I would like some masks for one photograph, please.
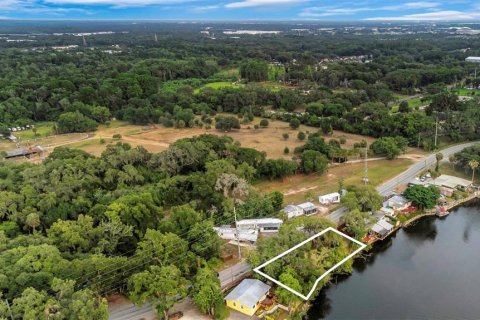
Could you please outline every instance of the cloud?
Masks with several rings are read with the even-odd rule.
[[[457,11],[455,10],[445,10],[443,11],[437,11],[424,13],[404,15],[395,17],[380,17],[368,18],[364,20],[377,21],[453,21],[474,20],[480,18],[480,14],[478,13]]]
[[[44,0],[45,3],[59,5],[74,5],[95,6],[99,6],[104,5],[118,7],[139,7],[151,5],[179,4],[183,3],[192,2],[196,0]]]
[[[347,4],[340,6],[333,6],[313,7],[305,8],[300,14],[300,16],[307,17],[322,17],[342,15],[351,15],[362,12],[383,11],[411,10],[422,9],[433,9],[438,7],[442,4],[438,2],[426,1],[419,1],[417,2],[410,2],[402,3],[397,5],[377,6],[367,6],[359,7],[354,5],[350,6]]]
[[[196,13],[203,13],[219,9],[221,7],[218,5],[207,5],[203,6],[195,6],[191,8],[191,12],[192,11]]]
[[[233,2],[225,5],[226,8],[246,8],[250,7],[271,6],[276,6],[293,5],[301,3],[307,2],[310,0],[243,0],[245,1]]]

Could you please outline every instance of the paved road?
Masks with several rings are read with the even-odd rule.
[[[411,166],[405,171],[400,174],[394,178],[388,181],[377,187],[377,191],[382,195],[385,196],[389,194],[399,185],[408,183],[410,181],[423,171],[436,163],[436,158],[435,154],[431,154],[421,161],[416,163]],[[443,155],[444,159],[448,159],[449,156],[458,152],[479,142],[469,142],[449,147],[440,151]],[[330,213],[327,217],[334,222],[338,223],[342,216],[346,214],[348,210],[343,207]]]
[[[219,272],[219,276],[221,287],[222,289],[227,287],[252,271],[251,267],[248,263],[244,262],[240,262],[230,267]]]

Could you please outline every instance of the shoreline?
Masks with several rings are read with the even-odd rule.
[[[394,234],[401,229],[411,226],[416,222],[424,218],[436,216],[436,209],[430,209],[423,213],[413,217],[403,223],[401,223],[397,226],[383,239],[377,239],[368,245],[361,253],[369,253],[373,248],[374,244],[385,241],[390,238],[390,236]],[[471,201],[478,200],[480,199],[480,191],[478,191],[465,198],[457,200],[450,204],[446,206],[447,210],[451,210]],[[337,277],[348,277],[352,274],[332,274],[332,278],[324,287],[325,288],[333,284],[332,280]],[[307,311],[312,307],[312,301],[306,301],[307,307],[308,305]],[[355,256],[354,260],[359,258],[361,256]]]

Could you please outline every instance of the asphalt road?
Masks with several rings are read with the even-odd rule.
[[[431,154],[423,160],[412,165],[408,169],[392,179],[388,181],[377,187],[377,191],[383,196],[389,195],[397,186],[402,184],[406,184],[413,179],[419,174],[426,169],[436,164],[436,154]],[[470,142],[449,147],[444,149],[438,152],[443,153],[444,159],[448,159],[450,155],[454,154],[464,149],[471,146],[479,142]],[[327,216],[331,221],[338,223],[342,216],[346,214],[348,210],[343,207],[334,211]]]
[[[244,262],[241,262],[219,272],[219,278],[221,286],[222,289],[237,281],[239,278],[243,278],[244,276],[252,271],[251,267],[248,263]]]

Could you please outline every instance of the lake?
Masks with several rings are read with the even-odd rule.
[[[416,225],[398,231],[394,236],[376,245],[367,259],[357,259],[354,264],[354,272],[348,276],[320,292],[309,311],[307,319],[439,319],[480,319],[480,202],[476,201],[455,210],[448,216],[440,219],[431,217],[419,221]]]

